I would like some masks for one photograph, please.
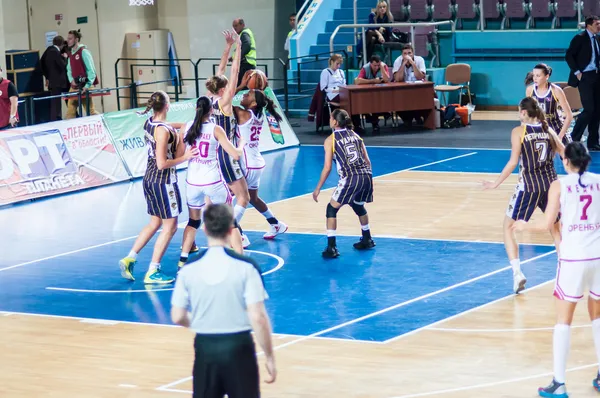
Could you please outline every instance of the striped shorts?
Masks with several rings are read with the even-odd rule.
[[[224,180],[228,185],[244,177],[241,167],[239,162],[231,158],[227,152],[220,146],[218,148],[218,160],[220,171]]]
[[[339,180],[338,184],[331,198],[342,205],[356,203],[369,203],[373,201],[373,182],[371,174],[357,174],[355,175],[349,175]]]
[[[536,192],[530,192],[522,190],[517,186],[509,203],[506,213],[506,215],[514,220],[520,220],[529,221],[536,208],[540,208],[540,210],[545,211],[548,201],[548,191]]]
[[[177,183],[167,184],[151,182],[144,180],[143,183],[143,188],[144,194],[147,204],[147,210],[148,214],[164,219],[176,218],[181,212],[182,208],[180,192]]]

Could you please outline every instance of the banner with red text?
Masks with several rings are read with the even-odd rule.
[[[30,126],[3,131],[0,135],[0,205],[71,191],[127,180],[130,176],[119,154],[115,149],[110,135],[105,127],[101,115]]]

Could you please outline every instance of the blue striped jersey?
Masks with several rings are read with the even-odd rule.
[[[164,184],[171,184],[177,182],[176,167],[167,168],[162,170],[158,169],[156,158],[156,147],[155,132],[158,127],[165,127],[169,133],[167,152],[167,159],[174,159],[175,157],[177,146],[177,138],[175,130],[169,125],[163,122],[153,122],[152,117],[151,117],[144,123],[145,139],[148,149],[148,159],[146,171],[144,177],[145,181]]]
[[[551,128],[558,134],[562,128],[563,124],[561,116],[559,112],[559,103],[557,98],[554,93],[553,88],[554,85],[552,83],[548,83],[548,90],[544,96],[540,96],[538,93],[538,89],[536,85],[534,85],[532,97],[536,99],[540,105],[546,116],[546,120]]]
[[[371,168],[367,163],[362,150],[362,138],[353,131],[345,128],[340,130],[335,130],[332,134],[333,158],[336,164],[339,177],[344,178],[349,175],[366,174],[372,174]]]
[[[545,132],[541,124],[524,124],[521,139],[521,149],[519,179],[519,183],[524,191],[533,192],[543,192],[548,191],[552,182],[557,179],[557,174],[554,165],[554,157],[555,153],[552,144],[552,138],[549,132]]]
[[[219,102],[220,98],[214,99],[213,97],[212,108],[213,108],[211,118],[213,123],[219,126],[224,130],[227,137],[235,146],[236,144],[236,120],[233,115],[229,115],[225,114],[222,110]]]

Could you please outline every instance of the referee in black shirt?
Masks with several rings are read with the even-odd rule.
[[[207,206],[203,213],[203,226],[208,239],[208,249],[195,261],[184,266],[178,275],[173,294],[171,316],[174,323],[190,328],[196,332],[195,343],[195,358],[193,372],[193,398],[221,398],[226,394],[231,398],[260,398],[259,372],[254,343],[251,334],[252,329],[266,357],[266,366],[269,376],[265,382],[273,383],[277,377],[272,342],[271,325],[263,301],[269,297],[264,288],[260,271],[254,260],[230,250],[230,238],[233,227],[233,213],[230,205],[216,204]]]

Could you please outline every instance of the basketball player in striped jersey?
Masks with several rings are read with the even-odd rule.
[[[505,248],[513,271],[513,289],[515,293],[520,293],[525,287],[526,279],[521,270],[518,245],[516,238],[511,228],[515,221],[520,220],[528,221],[537,207],[544,212],[547,205],[547,195],[551,184],[557,177],[554,165],[554,156],[557,151],[562,157],[564,153],[564,146],[553,129],[549,128],[544,113],[536,99],[531,97],[526,97],[519,103],[519,114],[522,125],[514,128],[511,134],[511,155],[508,162],[495,182],[483,181],[483,189],[494,189],[501,185],[510,175],[518,164],[520,165],[517,185],[507,209],[503,227]],[[560,235],[558,219],[551,232],[557,251],[560,241]]]
[[[187,170],[186,185],[186,194],[189,213],[189,221],[184,231],[182,249],[178,266],[179,270],[187,261],[195,239],[196,233],[201,224],[201,212],[206,204],[231,204],[231,195],[220,173],[218,161],[218,147],[220,146],[234,159],[238,161],[243,152],[244,140],[239,140],[237,148],[228,140],[223,129],[212,122],[211,118],[212,110],[212,100],[205,95],[197,99],[195,119],[187,124],[185,132],[184,141],[187,147],[197,148],[199,153],[197,157],[190,160]],[[239,254],[243,254],[242,239],[238,229],[232,233],[232,246]]]
[[[353,131],[353,126],[350,115],[344,110],[337,109],[332,112],[330,119],[330,126],[334,132],[325,141],[324,145],[325,151],[324,167],[319,181],[312,195],[316,203],[322,187],[331,172],[332,162],[336,163],[339,181],[326,210],[326,219],[328,243],[327,247],[322,254],[324,258],[335,258],[340,255],[336,244],[337,212],[344,205],[350,205],[359,219],[361,225],[362,235],[361,240],[353,245],[356,250],[364,250],[372,248],[376,245],[371,236],[367,211],[364,205],[373,201],[373,184],[371,163],[365,146],[361,137]]]
[[[175,280],[161,272],[160,262],[173,236],[177,230],[177,222],[178,216],[181,212],[181,200],[177,180],[176,166],[196,157],[199,153],[197,148],[190,148],[186,150],[181,137],[170,124],[166,123],[166,119],[169,106],[169,97],[164,91],[157,91],[150,97],[144,115],[153,109],[153,115],[144,123],[145,138],[148,149],[148,160],[147,167],[143,180],[143,189],[147,204],[147,210],[151,217],[150,222],[140,233],[127,257],[119,261],[122,277],[134,281],[133,271],[138,254],[162,226],[162,230],[156,241],[151,262],[143,282],[149,284],[164,284],[171,283]]]
[[[586,171],[591,160],[589,153],[581,142],[573,142],[566,146],[563,162],[567,175],[552,183],[549,191],[547,209],[544,219],[537,223],[528,223],[521,221],[514,224],[515,231],[553,229],[555,220],[560,213],[562,225],[562,240],[560,244],[560,254],[554,291],[556,302],[557,317],[553,337],[553,380],[548,386],[538,388],[539,396],[563,398],[568,396],[565,385],[567,360],[569,355],[571,326],[576,305],[584,297],[584,289],[588,289],[588,310],[592,325],[592,331],[597,357],[600,363],[600,176]],[[596,391],[600,392],[600,369],[597,368],[592,384]]]
[[[276,218],[266,204],[258,195],[261,175],[266,164],[259,147],[260,137],[267,115],[271,116],[279,123],[283,117],[276,111],[274,102],[261,90],[250,90],[243,95],[241,102],[242,107],[234,107],[234,111],[238,124],[238,139],[242,139],[246,142],[240,162],[247,184],[250,197],[250,202],[266,219],[270,226],[270,230],[263,235],[264,239],[273,239],[278,235],[287,231],[288,226]]]
[[[207,94],[212,101],[213,110],[212,114],[213,122],[224,130],[228,139],[235,145],[237,124],[233,112],[232,102],[235,95],[240,65],[240,51],[235,52],[229,79],[224,76],[228,58],[231,48],[234,43],[241,49],[241,42],[239,36],[234,32],[225,30],[226,47],[223,53],[217,74],[206,81]],[[250,199],[247,184],[240,166],[239,162],[231,158],[227,152],[220,146],[218,150],[218,161],[223,179],[235,196],[236,202],[234,209],[234,215],[239,229],[242,235],[244,248],[248,247],[250,242],[239,226]]]
[[[547,65],[542,63],[535,66],[532,72],[528,73],[525,83],[528,86],[526,90],[526,96],[535,98],[544,112],[548,124],[558,135],[565,146],[573,140],[568,131],[573,119],[571,108],[562,89],[558,86],[550,82],[549,79],[552,73],[552,69]],[[559,106],[561,110],[559,113]]]

